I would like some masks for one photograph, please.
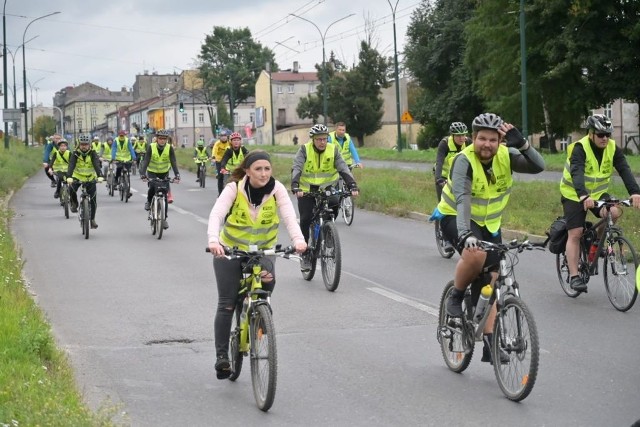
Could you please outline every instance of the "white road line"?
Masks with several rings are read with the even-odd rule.
[[[435,309],[426,305],[407,298],[390,291],[384,289],[378,288],[367,288],[368,290],[403,304],[407,305],[425,312],[432,315],[437,318],[438,316],[438,311]]]
[[[171,205],[170,208],[175,211],[181,214],[193,217],[195,219],[199,222],[203,224],[208,225],[208,219],[206,219],[195,214],[191,212],[178,207],[174,205]]]

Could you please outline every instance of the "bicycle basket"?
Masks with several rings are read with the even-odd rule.
[[[566,243],[568,238],[568,232],[566,226],[566,219],[563,217],[559,217],[555,220],[554,220],[549,229],[546,233],[548,237],[547,241],[549,253],[558,254],[565,252]]]

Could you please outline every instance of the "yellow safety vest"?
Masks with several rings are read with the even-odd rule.
[[[206,161],[208,158],[208,156],[206,152],[206,147],[201,147],[203,148],[196,147],[197,157],[196,155],[197,160],[202,161]]]
[[[106,158],[110,159],[111,157],[111,151],[112,147],[110,143],[106,142],[104,142],[103,145],[103,149],[102,154],[104,158]]]
[[[448,147],[448,152],[443,162],[442,168],[442,172],[441,177],[448,179],[449,172],[454,158],[460,151],[458,151],[457,146],[454,141],[453,136],[449,136],[447,141]],[[462,143],[462,149],[466,148],[466,143]]]
[[[335,147],[333,143],[327,143],[326,148],[320,155],[314,150],[313,143],[314,142],[310,141],[305,144],[306,154],[306,159],[300,179],[300,189],[304,191],[309,191],[311,185],[318,186],[327,186],[337,181],[339,177],[338,171],[335,166]],[[315,160],[319,156],[319,161]]]
[[[566,198],[578,202],[580,199],[575,190],[570,172],[570,160],[572,152],[576,144],[581,144],[585,152],[586,156],[584,176],[585,182],[585,186],[591,198],[597,200],[608,190],[610,183],[613,170],[613,159],[616,147],[615,141],[610,138],[604,152],[600,166],[591,147],[588,135],[568,146],[567,151],[567,156],[560,185],[560,193]]]
[[[345,133],[343,143],[340,149],[340,153],[344,160],[349,166],[353,164],[353,159],[351,154],[350,147],[352,143],[352,139],[348,133]],[[340,146],[340,143],[337,138],[334,131],[329,134],[330,136],[330,142],[336,144]]]
[[[221,162],[225,152],[230,145],[230,141],[223,142],[219,140],[214,144],[213,151],[213,155],[215,159],[216,162]]]
[[[465,155],[469,160],[472,170],[473,178],[471,192],[471,219],[479,225],[484,226],[493,233],[499,230],[501,223],[502,213],[508,203],[513,182],[508,149],[504,144],[499,146],[497,154],[493,159],[491,167],[495,180],[488,180],[481,163],[475,154],[473,144],[461,151],[461,155]],[[437,209],[445,215],[457,215],[457,205],[453,194],[451,180],[449,180],[443,189],[441,200]]]
[[[142,140],[144,141],[136,141],[136,143],[134,145],[134,151],[137,153],[142,153],[146,152],[146,141]]]
[[[159,174],[162,173],[167,173],[171,169],[170,152],[171,146],[167,143],[161,155],[160,154],[156,143],[151,143],[151,156],[147,170],[150,172]]]
[[[67,149],[64,153],[57,151],[52,167],[55,172],[67,172],[69,163],[69,159],[70,153]]]
[[[246,196],[240,189],[240,185],[245,182],[244,180],[238,183],[237,194],[234,203],[221,232],[220,239],[221,243],[226,246],[237,247],[242,250],[249,250],[249,245],[257,245],[259,249],[268,249],[274,247],[277,241],[279,218],[277,214],[277,204],[274,196],[272,195],[263,203],[258,208],[258,213],[255,220],[252,220],[250,206]]]
[[[91,150],[89,150],[86,154],[82,154],[78,151],[76,151],[77,159],[76,165],[72,175],[72,177],[82,182],[86,182],[91,181],[96,179],[97,177],[92,161]]]
[[[231,156],[227,162],[225,168],[227,171],[232,172],[241,164],[244,158],[244,153],[242,149],[240,146],[239,153],[236,155],[232,148],[228,148],[233,151]]]
[[[124,138],[126,139],[122,142],[116,139],[116,161],[122,161],[127,162],[132,160],[132,157],[128,147],[128,138]]]
[[[50,150],[49,160],[51,160],[53,156],[53,154],[58,152],[58,149],[56,145],[52,143],[51,144],[53,145],[51,151]]]
[[[91,144],[93,150],[97,152],[95,153],[99,153],[100,149],[102,143],[98,141],[99,142],[92,142],[92,146]]]

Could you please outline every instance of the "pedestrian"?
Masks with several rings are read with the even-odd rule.
[[[298,139],[297,134],[294,134],[293,140],[293,144],[296,145],[298,144]]]

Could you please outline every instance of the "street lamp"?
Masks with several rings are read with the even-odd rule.
[[[333,22],[328,26],[323,34],[318,26],[312,21],[292,13],[290,15],[310,23],[317,29],[320,35],[322,43],[322,62],[323,78],[322,76],[323,84],[323,110],[324,124],[327,125],[328,105],[327,86],[326,75],[325,52],[325,38],[328,31],[330,27],[337,23],[354,15],[354,13],[348,15]]]
[[[396,0],[395,6],[392,5],[390,0],[387,0],[390,6],[392,11],[393,25],[394,49],[395,80],[396,97],[397,129],[397,143],[398,151],[401,152],[402,150],[401,126],[400,103],[399,77],[398,60],[397,48],[396,31],[396,24],[395,19],[396,15],[396,11],[399,1],[400,0]]]
[[[23,97],[25,108],[24,114],[25,128],[25,146],[28,146],[28,130],[26,125],[28,120],[26,105],[27,105],[27,94],[26,87],[27,83],[26,72],[25,43],[25,39],[27,31],[30,25],[36,21],[54,15],[61,13],[59,11],[38,17],[29,22],[24,31],[22,40],[23,62]],[[5,79],[6,77],[6,66],[5,67]],[[6,103],[6,96],[5,98],[5,105]],[[6,6],[6,0],[5,1]]]
[[[7,54],[6,29],[6,16],[5,12],[7,0],[5,0],[3,7],[3,87],[6,93],[7,83]],[[4,121],[4,148],[7,149],[9,148],[8,123],[7,121]],[[6,110],[8,107],[8,98],[5,92],[4,101],[4,109]],[[15,88],[14,91],[15,94]]]
[[[34,107],[33,98],[33,94],[34,86],[39,82],[45,78],[43,77],[34,82],[33,85],[28,79],[27,82],[28,83],[30,90],[30,102],[31,108],[28,110],[30,110],[31,122],[31,127],[33,133],[33,127],[34,123],[33,118],[33,111]],[[28,125],[29,124],[25,122],[25,129],[29,129]],[[36,87],[35,86],[36,92],[36,98],[37,96],[37,92],[38,88]],[[25,102],[25,106],[26,108],[26,104]]]
[[[13,79],[13,108],[16,109],[17,107],[17,94],[15,74],[15,56],[20,48],[25,44],[40,36],[38,34],[16,48],[13,52],[9,51],[12,59]],[[17,122],[14,122],[13,127],[13,133],[16,138],[17,136]]]
[[[60,116],[61,128],[61,134],[63,138],[65,137],[64,126],[64,119],[62,110],[58,107],[54,106],[51,107],[55,109],[59,112]],[[57,132],[57,129],[56,130]]]
[[[528,138],[528,123],[527,96],[527,79],[526,70],[527,66],[526,51],[525,24],[525,19],[524,0],[520,0],[520,14],[519,18],[520,34],[521,65],[521,99],[522,121],[522,133],[525,138]]]

